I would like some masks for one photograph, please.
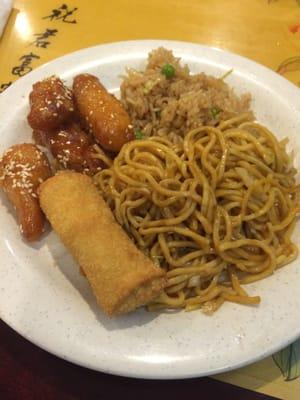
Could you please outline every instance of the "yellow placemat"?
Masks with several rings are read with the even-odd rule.
[[[300,81],[300,6],[298,0],[184,0],[150,0],[112,0],[107,2],[95,1],[72,0],[67,3],[51,0],[15,0],[14,8],[0,43],[0,86],[3,90],[6,86],[34,68],[63,54],[100,43],[134,39],[174,39],[201,43],[226,49],[255,60],[283,74],[297,85]]]
[[[297,85],[300,85],[300,0],[152,0],[121,0],[99,1],[71,0],[66,3],[58,0],[15,0],[14,8],[0,42],[0,91],[4,90],[16,80],[38,66],[62,55],[83,48],[107,42],[137,39],[171,39],[195,42],[225,49],[250,58],[265,65],[283,75]],[[216,376],[215,378],[284,399],[295,400],[300,399],[300,379],[287,382],[271,357],[262,361],[236,371]]]
[[[261,361],[240,369],[226,373],[214,376],[214,378],[219,380],[246,388],[255,391],[273,396],[281,399],[290,400],[299,400],[300,396],[300,378],[290,381],[286,381],[271,357],[269,357]]]

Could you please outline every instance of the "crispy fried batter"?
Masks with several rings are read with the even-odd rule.
[[[135,246],[115,220],[111,211],[96,189],[91,178],[74,172],[64,171],[49,179],[40,186],[39,190],[40,204],[51,224],[84,272],[102,309],[109,315],[116,315],[128,312],[153,300],[161,291],[165,285],[165,272],[154,264],[140,251]]]
[[[42,130],[51,130],[59,127],[63,123],[67,122],[73,116],[74,108],[71,90],[67,88],[59,78],[54,76],[52,76],[41,81],[37,82],[33,85],[33,89],[29,96],[31,108],[27,118],[29,124],[33,129]]]
[[[90,144],[90,140],[87,134],[81,130],[79,126],[75,124],[71,124],[58,130],[51,135],[49,141],[49,148],[53,156],[64,169],[72,169],[81,172],[86,166],[86,162],[84,158],[84,153],[86,149]]]
[[[0,162],[0,183],[3,189],[14,206],[16,210],[21,233],[29,241],[33,241],[38,239],[43,231],[45,219],[40,207],[36,191],[40,183],[51,176],[51,170],[46,156],[33,144],[25,143],[10,147],[4,154]]]
[[[80,128],[78,124],[73,123],[55,133],[50,139],[49,148],[52,154],[59,163],[63,169],[70,169],[79,172],[83,172],[89,175],[93,175],[100,170],[108,166],[101,160],[93,157],[96,153],[93,148],[93,144],[90,137]]]
[[[95,143],[91,137],[83,131],[77,123],[71,123],[63,127],[53,131],[45,131],[37,130],[33,131],[33,138],[36,143],[48,148],[61,169],[70,169],[78,172],[82,172],[88,175],[93,175],[103,168],[107,168],[108,164],[102,160],[107,159],[109,163],[109,157],[105,155],[103,151],[98,147],[96,152],[94,148]],[[103,155],[102,159],[99,158],[99,154]]]
[[[40,146],[48,147],[50,138],[52,136],[53,132],[54,131],[49,131],[37,129],[34,129],[32,133],[32,138],[35,144],[36,144]]]
[[[104,149],[115,152],[118,152],[124,144],[134,138],[132,127],[130,123],[130,118],[119,100],[109,93],[95,76],[88,74],[81,74],[74,78],[73,88],[74,98],[79,113],[82,121],[87,129],[93,134],[96,140]]]

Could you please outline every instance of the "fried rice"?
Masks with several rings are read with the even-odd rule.
[[[247,93],[239,96],[228,85],[222,78],[218,78],[202,73],[191,75],[188,65],[181,65],[180,59],[175,57],[171,51],[161,47],[151,52],[148,57],[148,61],[144,71],[139,71],[132,69],[128,69],[121,85],[121,100],[131,119],[134,128],[145,137],[153,135],[167,136],[173,140],[181,139],[190,129],[205,125],[216,126],[222,121],[243,113],[250,111],[251,96]],[[163,73],[165,68],[169,68],[171,73],[167,74]]]

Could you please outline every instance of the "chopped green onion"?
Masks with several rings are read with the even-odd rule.
[[[213,119],[217,119],[216,118],[221,111],[222,110],[218,107],[212,107],[209,111]]]
[[[167,79],[170,79],[174,77],[175,76],[175,72],[176,72],[174,67],[170,64],[166,64],[162,67],[161,72]]]
[[[151,257],[154,263],[155,264],[159,266],[160,266],[160,263],[164,260],[164,256],[154,255],[152,256]]]
[[[144,94],[148,94],[153,88],[157,83],[159,81],[157,81],[150,80],[145,83],[144,88],[143,90]]]
[[[140,140],[144,138],[144,133],[140,130],[139,129],[135,131],[135,139]]]
[[[229,69],[231,70],[227,71],[224,75],[219,78],[221,80],[225,80],[233,71],[233,69]]]

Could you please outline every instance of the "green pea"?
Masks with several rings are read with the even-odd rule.
[[[140,140],[144,138],[144,134],[141,130],[137,129],[135,132],[135,139]]]
[[[162,67],[161,72],[167,79],[170,79],[174,77],[175,76],[175,72],[176,72],[174,67],[170,64],[166,64]]]

